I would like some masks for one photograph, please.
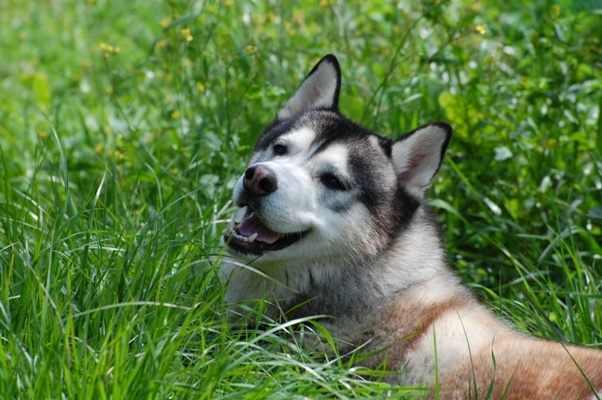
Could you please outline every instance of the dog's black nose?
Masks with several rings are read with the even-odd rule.
[[[277,189],[277,180],[274,172],[267,167],[262,165],[256,165],[248,168],[245,172],[243,182],[243,187],[249,192],[258,196],[262,196],[267,195],[273,192]]]

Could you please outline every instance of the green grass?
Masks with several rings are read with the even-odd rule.
[[[222,288],[216,276],[231,187],[244,167],[255,139],[313,64],[326,53],[336,53],[344,71],[340,108],[360,123],[394,138],[426,122],[445,119],[456,127],[448,155],[430,198],[442,223],[453,268],[501,314],[525,330],[541,336],[602,347],[602,125],[601,4],[595,1],[481,2],[456,1],[388,2],[297,1],[105,1],[50,0],[43,2],[8,0],[0,5],[0,343],[0,398],[129,398],[357,398],[407,393],[378,381],[382,372],[359,370],[341,358],[316,359],[303,352],[289,326],[268,323],[265,330],[230,329],[225,322]],[[422,392],[407,390],[408,399]]]

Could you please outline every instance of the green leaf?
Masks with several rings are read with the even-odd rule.
[[[42,108],[46,109],[50,105],[51,99],[51,92],[47,78],[46,74],[38,72],[33,75],[32,85],[34,98],[36,103]]]

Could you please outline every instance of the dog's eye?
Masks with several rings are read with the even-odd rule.
[[[334,174],[330,173],[324,173],[320,178],[321,182],[329,189],[342,191],[346,189],[344,185],[339,178],[337,178]]]
[[[273,145],[273,150],[274,154],[279,156],[286,155],[288,151],[287,147],[285,145],[281,144],[277,144]]]

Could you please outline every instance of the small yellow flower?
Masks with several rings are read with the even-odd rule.
[[[104,150],[104,144],[100,143],[96,146],[95,145],[94,152],[95,154],[100,155]]]
[[[470,4],[469,9],[474,12],[479,12],[481,11],[483,7],[482,3],[478,2],[472,2],[474,3]]]
[[[179,110],[176,110],[172,111],[170,115],[172,119],[177,119],[179,118],[181,114]]]
[[[180,169],[176,167],[172,168],[168,171],[173,175],[178,175],[180,173]]]
[[[556,139],[552,138],[548,139],[544,142],[544,148],[551,149],[555,148],[557,143]]]
[[[253,45],[249,45],[245,46],[245,51],[249,54],[255,54],[258,50],[257,46]]]
[[[165,17],[160,21],[160,25],[162,28],[166,28],[171,22],[171,18],[169,17]]]
[[[288,35],[290,36],[294,35],[295,31],[293,27],[293,24],[287,21],[287,22],[284,23],[284,28]]]
[[[168,44],[168,40],[166,39],[162,39],[164,40],[157,41],[155,46],[157,49],[161,49],[165,48]]]
[[[224,3],[224,4],[226,7],[230,7],[233,6],[234,2],[233,0],[225,0]]]
[[[112,86],[110,85],[105,88],[105,93],[108,95],[112,95],[114,92],[114,90]]]
[[[189,27],[181,30],[181,33],[184,38],[185,41],[190,42],[193,40],[193,36],[191,35]]]
[[[320,3],[319,3],[321,7],[332,7],[335,3],[336,0],[320,0]]]
[[[89,4],[95,4],[95,0],[87,0],[85,1]]]
[[[477,24],[475,27],[475,30],[481,35],[485,35],[487,31],[485,25],[481,24]]]
[[[113,153],[114,158],[118,160],[120,160],[124,159],[124,155],[121,151],[117,150],[114,150]]]
[[[295,10],[293,13],[293,19],[296,25],[302,25],[304,22],[304,14],[302,10],[296,9]]]
[[[112,55],[116,55],[120,53],[121,49],[118,47],[113,46],[110,44],[104,42],[100,42],[99,47],[100,51],[101,49],[102,55],[105,59]]]
[[[206,86],[201,82],[196,82],[196,87],[199,92],[204,92],[206,90]]]
[[[550,13],[552,18],[555,19],[559,17],[561,12],[560,6],[557,5],[557,4],[553,4],[550,9]]]
[[[276,18],[276,16],[272,11],[268,11],[265,17],[267,22],[274,22]]]
[[[40,139],[46,139],[48,136],[48,132],[45,130],[38,130],[37,134]]]

